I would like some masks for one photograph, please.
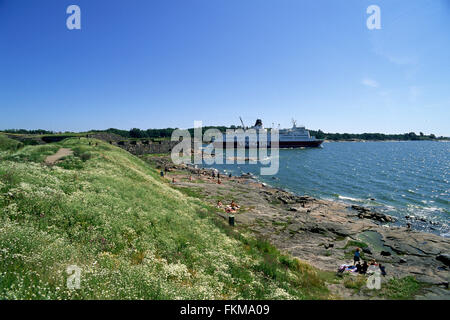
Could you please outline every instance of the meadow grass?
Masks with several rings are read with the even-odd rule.
[[[361,248],[365,248],[369,246],[365,243],[360,241],[351,240],[349,241],[348,241],[344,248],[345,249],[346,249],[350,247],[354,247],[356,249],[357,247]]]
[[[281,253],[266,240],[254,238],[244,231],[229,227],[215,212],[214,208],[197,198],[197,194],[173,189],[158,173],[142,160],[119,148],[97,140],[82,138],[71,138],[57,143],[39,146],[27,146],[19,150],[6,148],[0,151],[0,299],[321,299],[330,297],[325,281],[318,270],[303,262]],[[66,268],[70,265],[81,267],[81,289],[68,290]],[[71,148],[75,153],[50,166],[42,164],[46,157],[56,152],[60,147]]]
[[[398,279],[396,278],[390,279],[382,289],[379,295],[385,297],[389,299],[398,300],[410,300],[414,298],[424,287],[424,285],[416,280],[413,276],[408,276],[403,278]]]
[[[357,291],[361,290],[365,286],[367,282],[367,278],[365,276],[361,275],[354,276],[352,275],[346,275],[346,276],[343,283],[345,287],[350,289],[354,289]]]
[[[23,143],[20,142],[9,138],[2,134],[0,134],[0,151],[8,151],[10,150],[14,151],[20,149],[22,146],[23,148]]]

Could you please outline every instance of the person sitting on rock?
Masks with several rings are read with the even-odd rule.
[[[354,265],[358,262],[360,261],[360,248],[356,248],[356,250],[354,254],[354,263],[353,263]]]
[[[380,262],[379,266],[381,273],[382,276],[386,276],[387,274],[385,270],[385,266],[383,266]]]
[[[217,203],[217,208],[221,208],[223,205],[221,201],[219,199]]]
[[[361,262],[357,262],[356,267],[356,271],[357,273],[361,273],[362,267],[360,263]]]
[[[234,200],[232,200],[230,205],[233,210],[236,210],[240,208],[240,206],[235,203]]]
[[[368,266],[367,261],[364,261],[362,267],[361,265],[361,269],[360,273],[362,274],[366,274],[368,269]]]
[[[341,265],[343,266],[339,266],[337,272],[338,275],[343,273],[345,270],[345,265]]]
[[[233,207],[228,206],[225,208],[225,212],[228,213],[233,213],[237,211],[232,208]]]

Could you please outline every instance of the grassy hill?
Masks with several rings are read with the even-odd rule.
[[[330,297],[321,272],[304,263],[282,254],[265,241],[252,238],[242,230],[231,229],[201,200],[189,197],[175,190],[159,177],[158,173],[141,160],[121,149],[97,140],[71,138],[58,143],[36,146],[27,146],[17,151],[1,140],[0,163],[0,299],[292,299],[313,299]],[[70,265],[81,267],[81,288],[77,290],[66,289],[66,268]],[[47,156],[55,153],[61,147],[73,149],[74,153],[53,166],[47,166],[42,163]]]
[[[20,142],[9,138],[4,135],[0,134],[0,151],[7,151],[11,150],[13,151],[17,150],[24,145]]]

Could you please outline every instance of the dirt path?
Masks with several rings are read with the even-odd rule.
[[[72,155],[73,153],[74,152],[70,149],[66,148],[61,148],[53,155],[49,156],[45,159],[45,163],[49,165],[52,165],[57,161],[66,156]]]

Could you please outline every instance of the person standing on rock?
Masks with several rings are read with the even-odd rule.
[[[354,254],[354,265],[358,262],[360,261],[360,248],[356,248],[356,250]]]

